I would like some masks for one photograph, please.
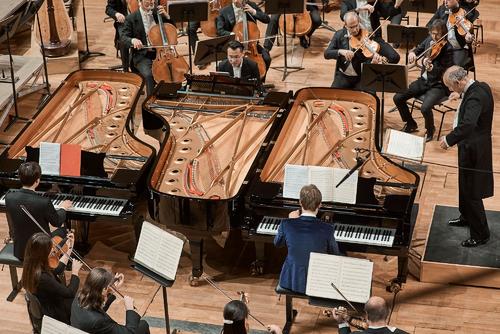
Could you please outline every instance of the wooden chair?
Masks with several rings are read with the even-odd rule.
[[[445,117],[448,112],[456,112],[456,108],[451,107],[445,103],[448,99],[448,96],[444,96],[437,104],[433,106],[432,110],[441,114],[441,119],[438,132],[437,139],[439,141],[440,137],[444,120]],[[414,108],[420,109],[425,98],[425,94],[422,95],[416,98],[414,98],[412,102],[408,102],[408,104],[411,108],[409,113],[413,113]]]

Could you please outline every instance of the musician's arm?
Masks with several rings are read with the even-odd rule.
[[[266,24],[267,24],[270,22],[270,18],[268,14],[264,13],[255,3],[251,2],[249,2],[249,5],[256,10],[256,14],[255,15],[256,19]]]
[[[107,15],[115,19],[116,21],[116,13],[118,13],[119,12],[115,9],[116,7],[116,0],[108,0],[105,11],[106,15]]]
[[[417,57],[421,55],[425,50],[426,49],[426,45],[430,45],[427,43],[428,39],[432,39],[431,38],[430,36],[425,39],[425,40],[420,43],[412,50],[410,51],[414,52]]]
[[[109,293],[107,297],[106,301],[103,307],[103,311],[107,312],[107,311],[111,305],[116,299],[116,296],[114,294],[110,293]]]
[[[328,242],[328,253],[331,254],[336,255],[340,255],[340,251],[337,243],[334,236],[334,232],[333,229],[330,238]]]
[[[469,20],[472,24],[479,16],[479,11],[478,13],[477,9],[474,9],[470,11],[471,12],[467,14],[469,15],[466,15],[467,20]]]
[[[132,42],[133,36],[133,24],[131,18],[130,20],[131,15],[128,15],[120,31],[120,38],[122,42],[127,48],[131,48],[133,46]]]
[[[274,243],[275,247],[282,247],[286,246],[286,242],[283,230],[283,222],[279,225],[277,234],[274,239]]]
[[[63,209],[58,209],[56,210],[53,205],[49,199],[47,199],[47,205],[46,203],[48,222],[49,220],[50,225],[54,226],[55,227],[61,227],[66,220],[66,211]]]
[[[216,19],[216,24],[218,36],[226,36],[231,34],[231,32],[226,30],[225,29],[225,19],[223,15],[222,14],[222,10],[221,12]]]
[[[340,46],[338,35],[336,34],[340,32],[338,30],[334,35],[327,48],[325,49],[324,54],[324,58],[327,59],[338,59],[339,55],[339,50]]]
[[[53,271],[53,273],[57,276],[64,272],[65,266],[66,268],[66,263],[64,263],[60,261],[58,264],[58,265]]]

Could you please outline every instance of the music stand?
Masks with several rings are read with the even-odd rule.
[[[284,21],[284,26],[286,29],[286,14],[303,13],[305,8],[304,5],[304,0],[271,0],[266,2],[266,14],[279,14],[283,15]],[[304,69],[303,67],[295,66],[288,66],[287,53],[287,41],[286,30],[284,33],[284,66],[271,67],[274,69],[279,71],[283,71],[282,81],[284,81],[290,71],[288,70],[293,70],[293,73]]]
[[[87,27],[86,12],[85,0],[82,0],[82,8],[83,14],[84,28],[85,38],[86,50],[84,51],[79,51],[79,63],[85,62],[88,58],[92,57],[105,56],[105,54],[101,52],[92,52],[89,50],[88,35]]]
[[[188,22],[188,24],[192,21],[206,21],[208,18],[208,0],[195,0],[185,1],[181,0],[181,1],[168,2],[168,12],[172,20],[176,22]],[[191,36],[192,35],[188,34],[189,65],[189,73],[192,74],[192,51],[190,46],[191,44]]]
[[[434,14],[437,10],[438,6],[437,5],[437,1],[421,0],[414,0],[410,1],[405,1],[406,5],[407,11],[416,12],[416,26],[420,25],[419,24],[419,13],[427,13]]]
[[[391,24],[387,25],[387,43],[406,43],[406,59],[405,63],[408,64],[408,60],[409,50],[410,45],[417,45],[423,41],[428,35],[428,29],[424,27],[412,26],[406,26]]]
[[[235,35],[227,35],[225,36],[218,37],[197,42],[196,46],[196,50],[194,60],[194,65],[204,65],[215,61],[217,67],[218,61],[223,60],[227,58],[227,52],[228,44],[235,39]]]
[[[362,67],[361,82],[361,86],[363,90],[379,92],[382,94],[381,101],[381,106],[378,123],[379,140],[378,144],[380,148],[383,143],[383,133],[385,92],[399,93],[405,91],[408,87],[408,77],[406,65],[388,64],[363,64]]]

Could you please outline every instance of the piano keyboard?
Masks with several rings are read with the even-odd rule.
[[[339,242],[362,244],[378,246],[391,247],[393,246],[396,230],[396,229],[360,225],[342,224],[338,223],[334,225],[334,233],[335,239]],[[282,218],[265,216],[259,224],[256,230],[257,234],[271,235],[273,236],[277,234],[277,231]]]
[[[129,200],[93,196],[77,195],[72,194],[52,193],[37,192],[39,195],[50,198],[55,208],[59,208],[60,203],[65,200],[69,200],[73,202],[73,206],[67,210],[69,212],[104,215],[109,216],[119,216],[122,210]],[[5,194],[0,197],[0,206],[5,206]]]

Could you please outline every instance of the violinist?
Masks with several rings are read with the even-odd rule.
[[[152,27],[158,24],[157,12],[165,18],[165,22],[173,23],[169,18],[164,6],[159,5],[154,9],[154,0],[141,0],[139,10],[127,16],[123,27],[121,31],[121,39],[127,48],[133,48],[132,57],[132,62],[134,66],[146,80],[147,92],[148,96],[152,93],[155,83],[152,72],[152,63],[156,56],[156,50],[153,48],[144,48],[151,45],[147,34]]]
[[[395,64],[399,62],[400,56],[393,48],[380,37],[374,37],[373,40],[369,40],[367,31],[361,27],[358,15],[353,11],[344,14],[344,28],[337,31],[333,37],[324,53],[325,59],[337,59],[334,80],[331,87],[351,89],[359,89],[361,74],[361,63],[382,63],[386,62]],[[368,43],[372,44],[374,40],[379,46],[379,51],[374,53],[369,57],[365,56],[364,51],[359,47],[351,47],[355,45]]]
[[[150,333],[148,322],[140,319],[140,315],[134,310],[134,302],[132,298],[124,295],[123,300],[126,312],[126,316],[125,325],[120,325],[115,321],[106,313],[111,304],[117,297],[111,292],[122,285],[124,280],[123,274],[112,274],[104,268],[93,268],[90,272],[86,279],[82,289],[74,299],[71,310],[71,326],[89,333],[110,334],[119,334],[126,333],[145,334]]]
[[[243,22],[243,15],[246,15],[247,22],[253,22],[260,21],[266,24],[270,23],[270,17],[265,13],[252,1],[238,0],[233,0],[232,4],[224,7],[221,9],[217,18],[217,32],[219,36],[231,35],[234,27],[237,23]],[[257,51],[261,54],[265,64],[266,70],[269,69],[271,62],[271,58],[268,51],[259,44],[257,44]],[[244,40],[239,42],[245,42]]]
[[[123,25],[128,14],[127,4],[127,0],[108,0],[105,11],[106,15],[114,19],[115,36],[114,38],[115,48],[119,49],[122,62],[122,66],[124,71],[128,71],[129,63],[129,49],[121,42],[120,37],[120,32]]]
[[[49,258],[54,250],[54,246],[50,237],[41,231],[32,235],[27,244],[24,257],[22,279],[23,288],[28,292],[36,296],[40,303],[43,314],[65,323],[69,325],[70,321],[71,304],[77,292],[79,285],[79,279],[78,274],[82,265],[81,261],[73,260],[72,267],[72,275],[68,285],[63,284],[58,276],[63,273],[73,249],[74,239],[73,235],[69,233],[66,243],[68,251],[60,258],[58,266],[54,269],[49,267]]]
[[[317,5],[313,4],[315,2],[311,1],[311,4],[306,4],[306,9],[309,13],[312,23],[310,31],[304,36],[300,36],[300,43],[303,48],[306,49],[310,46],[310,41],[311,37],[317,28],[321,26],[322,22],[321,15]],[[265,35],[266,39],[264,43],[264,48],[271,52],[275,40],[278,33],[279,23],[279,19],[282,14],[274,14],[270,16],[270,21],[267,27]]]
[[[468,31],[464,31],[459,23],[462,18],[461,14],[468,13],[465,9],[461,7],[459,0],[445,0],[445,4],[439,7],[437,11],[427,24],[428,28],[435,19],[440,19],[446,22],[448,30],[448,34],[447,38],[453,49],[453,61],[455,65],[466,66],[472,57],[472,48],[468,45],[473,42],[474,38],[472,31],[473,27],[472,24],[475,18],[479,15],[475,9],[469,12],[464,18],[470,23],[470,28]]]
[[[398,109],[402,119],[406,123],[401,131],[409,133],[417,131],[417,124],[410,113],[407,102],[411,98],[418,97],[425,94],[422,104],[421,109],[425,122],[426,134],[426,141],[432,140],[435,130],[432,108],[449,93],[442,80],[443,74],[447,68],[453,65],[453,49],[444,36],[447,31],[446,23],[439,19],[434,21],[429,29],[430,36],[428,37],[413,50],[409,54],[408,58],[410,63],[414,63],[420,54],[423,58],[423,64],[420,77],[415,81],[410,84],[408,89],[404,92],[395,94],[393,98],[394,102]]]
[[[72,201],[66,200],[59,204],[59,209],[55,209],[50,199],[39,195],[34,191],[40,183],[41,173],[41,166],[36,162],[32,161],[21,164],[18,170],[18,173],[22,188],[16,191],[11,191],[6,194],[5,200],[10,232],[14,243],[14,256],[21,260],[23,259],[26,245],[31,236],[40,230],[21,209],[21,205],[24,205],[34,216],[44,230],[50,233],[49,225],[56,228],[51,234],[53,236],[57,235],[62,237],[66,236],[66,209],[72,207]]]
[[[406,332],[397,328],[388,326],[387,322],[387,318],[389,314],[389,308],[388,308],[385,300],[381,297],[373,296],[365,304],[364,308],[368,325],[368,329],[367,330],[353,332],[357,334],[409,334]],[[349,316],[347,313],[345,308],[341,307],[334,309],[332,314],[338,324],[339,334],[347,334],[351,332],[348,321]]]
[[[232,300],[226,304],[223,311],[223,315],[224,321],[223,328],[220,334],[245,334],[250,333],[250,327],[248,322],[249,310],[246,304],[242,301],[236,300]],[[276,325],[268,325],[267,328],[270,333],[275,334],[281,334],[282,332],[280,328]]]

